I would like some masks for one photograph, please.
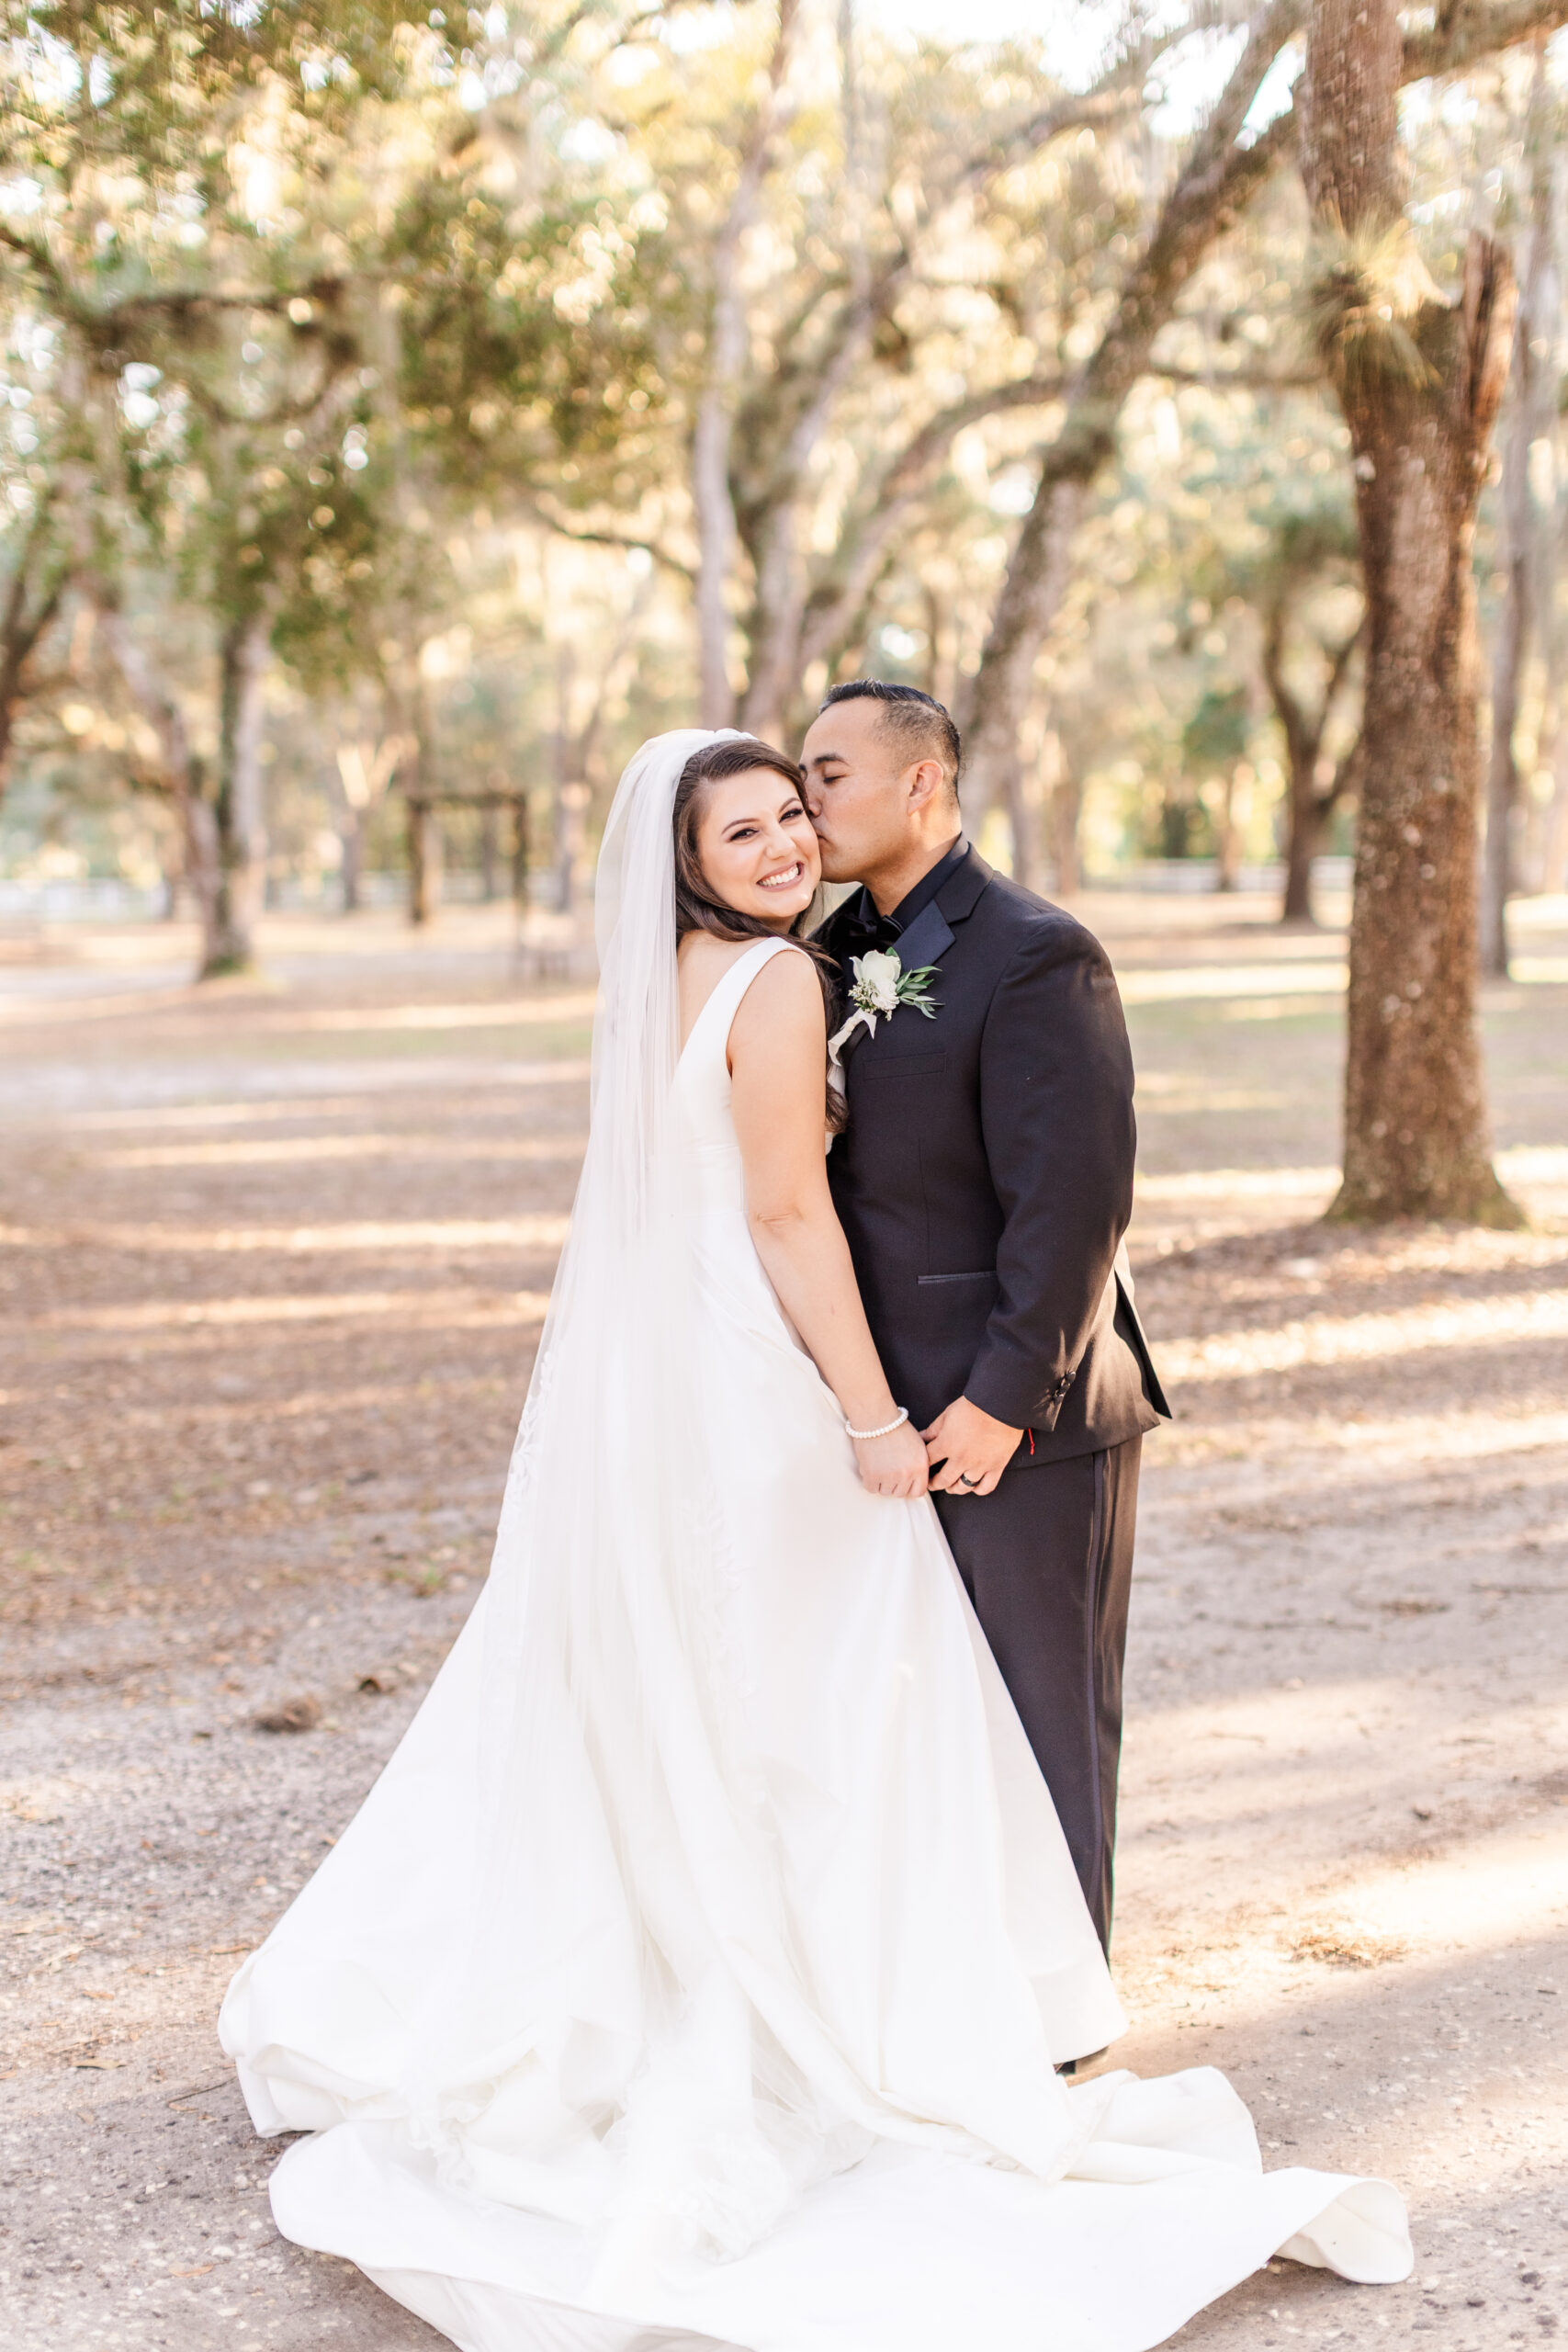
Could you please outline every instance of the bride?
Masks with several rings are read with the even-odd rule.
[[[509,1479],[490,1582],[405,1740],[328,1860],[231,1984],[220,2026],[260,2132],[305,2132],[273,2172],[272,2208],[286,2236],[348,2258],[467,2352],[1144,2352],[1278,2251],[1366,2282],[1401,2279],[1412,2265],[1403,2204],[1387,2184],[1293,2168],[1264,2176],[1249,2116],[1223,2076],[1206,2068],[1146,2082],[1112,2071],[1070,2086],[1055,2069],[1112,2041],[1124,2024],[1052,1805],[926,1497],[926,1454],[884,1378],[824,1179],[826,984],[795,933],[819,881],[818,850],[790,759],[747,737],[680,730],[646,743],[623,775],[604,836],[596,901],[602,966],[589,1150]]]

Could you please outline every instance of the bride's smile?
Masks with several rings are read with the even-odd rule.
[[[754,767],[729,777],[714,780],[706,786],[695,838],[702,868],[716,896],[727,905],[786,932],[812,901],[820,878],[821,864],[818,840],[801,797],[773,770]]]

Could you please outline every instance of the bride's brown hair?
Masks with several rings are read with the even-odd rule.
[[[708,785],[760,767],[775,773],[801,793],[804,772],[788,755],[754,737],[727,737],[693,753],[677,783],[672,812],[677,944],[694,930],[734,942],[781,936],[773,925],[731,906],[716,897],[703,869],[696,840]],[[836,1025],[840,972],[832,956],[799,933],[809,910],[805,910],[786,933],[812,959],[822,990],[829,1031]],[[842,1097],[830,1087],[828,1095],[829,1126],[835,1133],[843,1125]]]

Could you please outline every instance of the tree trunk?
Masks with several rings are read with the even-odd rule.
[[[202,942],[197,978],[206,976],[219,938],[219,901],[220,881],[219,846],[215,812],[206,788],[206,763],[195,757],[189,762],[188,783],[178,794],[185,850],[185,876],[193,894],[201,925]]]
[[[963,694],[961,724],[967,746],[964,814],[973,831],[1001,790],[1016,759],[1019,735],[1032,684],[1035,659],[1071,581],[1074,541],[1090,482],[1110,453],[1110,435],[1096,432],[1066,448],[1061,440],[1046,454],[1039,491],[1026,518],[993,616],[979,669]]]
[[[1289,775],[1285,881],[1280,920],[1285,925],[1311,925],[1314,921],[1312,900],[1312,875],[1328,810],[1316,792],[1315,760],[1303,771],[1292,758]]]
[[[1309,196],[1334,253],[1320,289],[1321,340],[1352,440],[1367,608],[1366,703],[1351,940],[1343,1183],[1330,1216],[1349,1222],[1415,1216],[1517,1222],[1491,1166],[1475,1009],[1476,971],[1477,635],[1471,540],[1489,438],[1509,365],[1514,288],[1506,253],[1478,233],[1469,239],[1461,301],[1446,305],[1397,242],[1404,211],[1396,103],[1404,53],[1395,0],[1315,0],[1308,40],[1303,166]]]
[[[749,632],[751,652],[749,677],[739,724],[765,740],[777,740],[784,729],[786,712],[798,689],[807,595],[805,493],[811,457],[825,434],[838,393],[869,347],[873,320],[869,302],[853,303],[836,346],[820,371],[811,401],[788,439],[773,495],[754,533],[755,585]]]
[[[205,978],[248,971],[255,966],[254,930],[264,902],[266,847],[262,751],[263,691],[269,650],[267,627],[264,616],[254,614],[231,621],[220,640],[218,776],[212,808],[216,839],[217,884],[213,930],[199,976]]]
[[[558,912],[570,915],[576,910],[578,882],[584,869],[586,844],[586,818],[592,797],[589,787],[579,782],[562,782],[557,787],[554,805],[554,829],[555,902]]]
[[[1075,896],[1082,887],[1079,831],[1083,797],[1082,780],[1064,765],[1059,771],[1050,801],[1055,895],[1060,898]]]
[[[1553,791],[1546,820],[1542,865],[1542,890],[1548,894],[1568,892],[1568,725],[1560,725],[1557,747],[1553,765]]]
[[[1317,768],[1334,693],[1331,684],[1315,724],[1285,676],[1284,655],[1289,598],[1289,583],[1280,580],[1266,609],[1260,655],[1263,676],[1284,743],[1287,775],[1286,806],[1285,884],[1280,921],[1287,925],[1310,925],[1313,921],[1311,888],[1312,867],[1326,810],[1317,795]],[[1337,662],[1331,676],[1342,677],[1345,662]]]
[[[520,918],[526,911],[529,896],[530,842],[528,804],[525,795],[520,791],[513,805],[513,828],[511,866],[513,893]]]
[[[500,813],[498,805],[492,802],[485,805],[480,811],[480,841],[481,897],[484,903],[490,904],[501,898]]]
[[[16,720],[22,706],[23,697],[19,692],[7,695],[0,687],[0,800],[3,800],[6,785],[8,779],[10,755]]]
[[[38,642],[59,611],[67,579],[63,569],[42,583],[39,603],[29,611],[27,599],[42,529],[41,520],[34,528],[18,557],[0,621],[0,800],[7,784],[16,721],[27,700],[28,669]]]
[[[413,927],[424,927],[432,922],[440,905],[443,870],[442,842],[438,812],[431,803],[411,796],[408,802],[408,849],[410,881],[409,919]]]
[[[1506,585],[1494,648],[1491,752],[1485,796],[1485,827],[1482,852],[1478,946],[1481,970],[1484,976],[1506,978],[1509,976],[1506,910],[1515,885],[1515,831],[1520,783],[1514,747],[1522,670],[1530,627],[1529,448],[1530,419],[1525,400],[1529,377],[1528,328],[1517,335],[1515,356],[1517,407],[1505,435],[1503,500]]]
[[[386,677],[384,688],[386,707],[398,750],[388,771],[389,783],[401,766],[407,775],[407,844],[410,865],[409,922],[414,928],[429,923],[440,900],[442,848],[437,821],[428,803],[438,788],[439,766],[435,753],[434,712],[421,657],[416,653],[406,687],[398,674]]]
[[[1022,759],[1015,760],[1007,780],[1006,801],[1011,841],[1011,878],[1028,889],[1038,887],[1038,852],[1036,814]]]
[[[181,708],[130,632],[107,584],[97,582],[99,634],[131,697],[157,737],[163,783],[177,812],[183,846],[184,875],[194,898],[201,925],[202,942],[198,977],[210,970],[218,942],[219,859],[214,811],[206,796],[205,764],[192,750]]]
[[[419,757],[419,739],[390,727],[378,739],[365,736],[339,742],[334,764],[341,807],[339,835],[342,850],[343,912],[358,912],[362,902],[364,860],[367,844],[367,826],[371,814],[378,808],[404,760]],[[389,695],[383,718],[391,715]]]
[[[696,607],[699,652],[699,717],[702,726],[711,729],[730,725],[734,698],[728,673],[728,643],[729,622],[726,594],[735,541],[734,520],[728,477],[730,423],[724,389],[716,379],[705,387],[699,402],[693,439],[693,495],[698,542]]]
[[[1535,514],[1529,477],[1529,448],[1537,435],[1550,430],[1550,412],[1544,416],[1535,339],[1541,334],[1544,282],[1550,265],[1551,183],[1551,138],[1541,116],[1546,99],[1544,46],[1539,46],[1527,135],[1531,162],[1531,216],[1520,288],[1509,402],[1504,422],[1502,498],[1506,587],[1494,651],[1491,746],[1480,897],[1480,963],[1484,976],[1507,978],[1506,903],[1517,885],[1517,829],[1521,784],[1514,747],[1524,662],[1535,625]]]
[[[363,820],[357,811],[348,808],[340,822],[342,910],[344,914],[356,913],[361,908],[363,871]]]
[[[1285,748],[1287,777],[1286,797],[1285,884],[1280,916],[1282,925],[1313,925],[1312,870],[1328,818],[1346,789],[1359,754],[1359,741],[1334,770],[1324,758],[1322,745],[1364,628],[1364,623],[1328,657],[1321,702],[1314,713],[1289,683],[1283,663],[1291,595],[1290,580],[1279,580],[1265,610],[1260,650],[1261,671]]]
[[[734,196],[715,247],[708,370],[696,404],[692,444],[692,485],[698,546],[699,721],[705,729],[729,726],[735,703],[728,670],[728,588],[737,537],[735,510],[729,475],[735,406],[748,345],[746,298],[740,276],[743,240],[752,221],[780,123],[798,0],[779,0],[778,27],[770,64],[768,88],[742,142]]]
[[[924,688],[934,699],[951,709],[957,673],[956,649],[956,625],[942,595],[928,583],[923,589],[927,640],[927,656],[924,670]]]
[[[1235,814],[1235,804],[1238,777],[1236,768],[1229,765],[1221,777],[1221,808],[1217,826],[1216,891],[1232,895],[1239,888],[1241,833]]]

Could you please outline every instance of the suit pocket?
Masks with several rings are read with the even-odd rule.
[[[945,1051],[891,1054],[864,1059],[860,1075],[870,1081],[935,1075],[942,1071],[946,1063]]]
[[[994,1269],[986,1269],[972,1272],[917,1275],[917,1285],[922,1287],[953,1284],[996,1283],[997,1276]]]

